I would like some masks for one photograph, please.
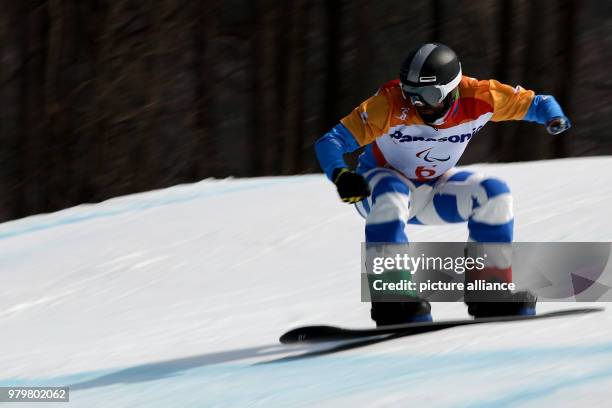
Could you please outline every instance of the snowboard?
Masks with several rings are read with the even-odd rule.
[[[525,316],[507,316],[473,319],[467,319],[414,323],[384,326],[376,328],[346,328],[338,326],[304,326],[289,331],[282,335],[279,340],[284,344],[311,343],[347,340],[358,340],[378,336],[399,335],[403,336],[437,331],[448,328],[478,324],[525,321],[575,315],[580,315],[603,311],[602,307],[592,307],[588,308],[576,308],[542,313],[537,315]]]

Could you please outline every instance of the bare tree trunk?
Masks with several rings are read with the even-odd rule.
[[[572,0],[565,0],[561,3],[560,12],[561,10],[559,29],[558,53],[561,57],[561,75],[557,76],[556,93],[559,99],[559,102],[564,110],[565,114],[571,117],[572,109],[572,89],[575,83],[575,61],[578,57],[579,50],[577,46],[577,27],[580,8],[580,1]],[[568,153],[566,138],[562,137],[554,138],[553,157],[566,157]]]
[[[281,32],[279,25],[284,18],[279,7],[274,7],[276,2],[269,0],[258,0],[257,5],[255,43],[256,54],[254,79],[255,85],[253,104],[257,133],[253,136],[259,140],[256,154],[259,158],[257,166],[259,170],[258,174],[275,174],[276,163],[281,163],[281,157],[276,154],[281,150],[274,146],[276,142],[283,139],[280,145],[284,145],[284,138],[290,135],[283,135],[283,119],[287,105],[281,105],[277,88],[277,75],[282,58],[288,58],[286,53],[283,57],[276,44],[280,36],[286,37],[287,32]]]
[[[513,23],[513,0],[503,0],[498,3],[497,21],[499,41],[499,55],[497,63],[495,67],[495,79],[507,84],[510,77],[511,52],[513,45],[512,37]],[[508,147],[511,145],[512,134],[508,128],[503,126],[498,126],[495,131],[495,138],[490,155],[490,161],[507,161],[511,159],[510,155],[511,151]]]
[[[342,16],[340,12],[340,7],[339,0],[330,0],[326,2],[327,10],[327,18],[325,23],[327,28],[327,43],[326,54],[327,68],[325,86],[325,98],[323,106],[322,116],[324,119],[324,128],[329,129],[337,123],[340,110],[337,105],[337,101],[339,98],[339,88],[340,74],[338,61],[340,61],[340,45],[339,45],[341,33],[339,29]]]
[[[73,52],[75,37],[72,30],[75,19],[72,0],[51,0],[46,3],[49,17],[49,24],[48,50],[45,68],[45,102],[46,118],[43,136],[45,149],[45,157],[48,162],[46,174],[46,182],[49,191],[54,193],[47,195],[49,200],[47,210],[52,210],[68,206],[76,200],[76,196],[74,187],[71,182],[74,162],[71,154],[74,142],[73,138],[74,133],[70,127],[69,118],[71,107],[68,103],[71,90],[67,82],[72,65],[71,56]]]
[[[194,137],[196,138],[194,152],[194,174],[196,179],[217,175],[217,158],[214,138],[211,125],[211,109],[216,84],[212,67],[214,60],[209,42],[209,39],[215,36],[215,22],[212,15],[213,11],[210,0],[201,0],[198,4],[195,14],[195,21],[193,25],[193,30],[195,49],[194,67],[196,79],[196,85],[194,105],[195,119]]]
[[[138,126],[134,136],[138,142],[131,145],[130,154],[132,168],[131,172],[136,176],[136,188],[140,191],[150,190],[157,185],[164,184],[165,175],[161,173],[159,163],[165,153],[160,142],[159,128],[161,124],[159,119],[162,112],[162,105],[166,103],[162,99],[162,94],[167,84],[162,77],[163,54],[168,43],[166,27],[165,16],[171,12],[171,6],[167,0],[156,0],[156,7],[148,7],[146,13],[148,23],[145,36],[146,50],[137,68],[139,72],[135,74],[138,78],[142,78],[144,104],[141,118],[134,118],[137,122]],[[174,47],[180,46],[174,43]]]
[[[45,99],[44,90],[46,51],[46,41],[49,22],[43,2],[35,1],[23,1],[19,21],[23,22],[23,73],[21,77],[21,99],[20,104],[23,110],[19,146],[17,152],[20,164],[21,201],[17,216],[24,216],[33,212],[48,211],[49,207],[48,202],[51,193],[48,189],[46,180],[49,176],[48,156],[45,152],[44,127],[46,118],[44,106]]]
[[[536,89],[541,81],[540,73],[533,68],[542,65],[542,60],[545,56],[543,45],[541,23],[545,13],[544,6],[541,2],[531,0],[528,4],[528,26],[530,29],[527,35],[527,41],[525,45],[525,50],[523,72],[523,81]],[[516,126],[523,131],[515,137],[511,144],[512,152],[511,156],[513,160],[520,161],[528,160],[541,155],[546,155],[546,152],[536,151],[539,147],[534,142],[534,140],[526,129],[525,124],[517,123]]]
[[[436,42],[442,41],[444,17],[443,16],[443,0],[435,0],[431,2],[432,10],[433,35],[433,41]]]
[[[284,161],[283,170],[283,174],[293,174],[298,173],[302,170],[303,160],[303,145],[304,141],[303,124],[304,77],[304,48],[305,50],[304,38],[305,26],[304,5],[302,0],[295,0],[293,3],[291,39],[291,50],[292,54],[289,66],[287,96],[288,108],[288,114],[285,118],[285,135],[288,139],[286,145],[286,149],[283,157]]]
[[[0,119],[0,221],[8,220],[17,216],[24,210],[23,181],[22,167],[19,155],[20,138],[23,134],[23,105],[22,78],[24,74],[24,60],[27,52],[26,48],[23,17],[26,6],[24,2],[2,2],[0,10],[0,58],[3,62],[0,67]]]

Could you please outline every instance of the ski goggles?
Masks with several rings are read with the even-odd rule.
[[[415,87],[401,83],[401,89],[405,98],[410,99],[414,106],[421,107],[425,106],[438,107],[443,105],[443,102],[446,97],[457,88],[461,80],[461,71],[452,81],[444,85],[430,85]]]

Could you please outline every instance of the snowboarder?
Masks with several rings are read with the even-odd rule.
[[[538,95],[519,86],[512,87],[493,80],[479,80],[463,75],[459,59],[452,49],[440,43],[427,43],[414,48],[401,65],[399,78],[385,83],[376,94],[363,102],[315,143],[317,157],[326,175],[335,185],[342,201],[355,204],[358,211],[365,219],[365,242],[381,242],[404,243],[409,241],[405,231],[406,224],[432,225],[450,223],[467,222],[469,241],[492,243],[510,243],[513,238],[513,221],[512,198],[508,185],[502,180],[470,171],[454,169],[471,138],[489,121],[524,120],[544,125],[550,134],[556,135],[570,128],[570,122],[555,99],[549,95]],[[372,302],[371,316],[378,326],[431,320],[430,305],[425,299],[411,302]],[[477,317],[535,313],[536,297],[527,291],[501,293],[497,303],[465,300],[470,314]],[[466,277],[511,282],[511,266],[506,258],[492,258],[487,266],[485,275]],[[348,168],[342,156],[361,147],[365,147],[355,171]]]

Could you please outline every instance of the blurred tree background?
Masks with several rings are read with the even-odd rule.
[[[550,137],[542,127],[530,123],[490,124],[471,143],[461,163],[527,160],[612,153],[612,143],[607,126],[612,123],[611,85],[612,15],[610,2],[570,0],[492,0],[484,1],[410,0],[349,1],[331,0],[227,0],[223,1],[135,0],[0,0],[0,117],[0,221],[120,195],[213,177],[294,174],[320,171],[312,148],[314,141],[386,81],[397,77],[399,66],[407,51],[418,43],[432,40],[448,44],[459,53],[466,75],[499,80],[556,96],[575,126],[562,137]]]

